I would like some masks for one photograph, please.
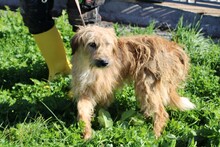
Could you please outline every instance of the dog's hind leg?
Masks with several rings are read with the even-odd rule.
[[[96,104],[90,97],[85,96],[81,96],[78,100],[77,106],[78,112],[78,117],[79,121],[83,121],[85,124],[85,125],[83,136],[85,140],[86,138],[86,140],[90,138],[91,138],[92,134],[91,121],[92,116],[94,112],[94,108]]]
[[[151,77],[149,81],[146,80],[142,82],[139,81],[135,86],[135,89],[138,100],[140,101],[141,109],[146,117],[153,115],[154,126],[154,130],[156,137],[158,137],[160,136],[163,129],[166,124],[166,122],[168,118],[169,117],[167,112],[166,111],[162,101],[161,95],[159,94],[159,90],[160,90],[155,83],[155,81],[154,79],[153,81]]]

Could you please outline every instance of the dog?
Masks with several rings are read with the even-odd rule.
[[[109,106],[113,101],[113,94],[115,89],[122,87],[124,83],[133,81],[137,100],[140,104],[140,108],[145,117],[153,116],[153,129],[156,137],[159,137],[168,119],[168,114],[165,109],[165,106],[173,106],[181,110],[189,110],[195,108],[195,106],[188,98],[180,97],[176,91],[182,81],[186,79],[189,67],[189,58],[182,48],[174,42],[169,41],[161,37],[148,35],[123,37],[117,38],[113,28],[105,28],[97,26],[86,26],[79,29],[71,41],[71,46],[73,55],[71,61],[73,66],[72,73],[72,90],[77,100],[78,119],[84,122],[85,126],[83,134],[84,139],[89,139],[92,135],[91,119],[93,115],[94,110],[97,105],[105,107]]]

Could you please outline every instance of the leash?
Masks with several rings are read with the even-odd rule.
[[[87,26],[85,24],[85,22],[83,18],[82,13],[80,7],[79,0],[75,0],[75,2],[77,6],[80,16],[80,17],[82,21],[83,26]]]

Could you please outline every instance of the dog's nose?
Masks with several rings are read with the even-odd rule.
[[[98,60],[95,60],[95,65],[98,67],[105,67],[109,64],[107,60],[100,59],[96,59]]]

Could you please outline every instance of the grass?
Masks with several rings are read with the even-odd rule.
[[[181,20],[176,30],[172,32],[172,39],[182,45],[191,58],[191,67],[189,77],[185,84],[185,88],[179,91],[180,94],[190,98],[198,106],[195,110],[183,112],[166,108],[170,116],[170,120],[161,137],[156,140],[153,134],[151,119],[144,119],[137,106],[132,86],[128,85],[115,94],[116,100],[108,110],[98,109],[96,115],[92,123],[94,130],[94,136],[92,140],[86,142],[80,138],[83,126],[81,122],[77,123],[77,115],[76,104],[68,98],[68,94],[71,77],[60,77],[52,82],[47,82],[48,70],[44,61],[32,37],[23,23],[19,13],[8,11],[0,11],[0,106],[0,146],[48,146],[108,146],[158,146],[165,147],[184,146],[188,147],[203,146],[209,146],[216,147],[220,146],[220,48],[220,44],[213,42],[210,38],[206,38],[202,35],[201,31],[191,26],[183,26]],[[57,26],[62,34],[68,57],[71,58],[71,54],[69,41],[73,35],[72,31],[65,14],[57,20]],[[114,25],[116,32],[118,36],[136,34],[155,34],[153,22],[149,27],[145,28],[131,27],[123,27],[117,24]]]

